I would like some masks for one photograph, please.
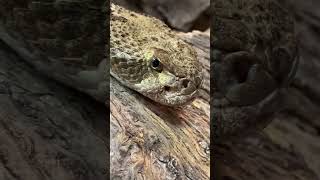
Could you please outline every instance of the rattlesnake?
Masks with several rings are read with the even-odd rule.
[[[195,50],[188,44],[177,37],[172,30],[159,20],[155,18],[142,15],[112,4],[111,7],[111,30],[110,28],[111,36],[110,42],[111,44],[110,52],[111,66],[111,74],[123,84],[162,104],[173,106],[184,104],[190,101],[196,96],[202,81],[202,77],[201,66],[198,60]]]
[[[105,52],[107,23],[106,19],[107,13],[107,5],[105,1],[85,1],[61,0],[43,2],[28,0],[21,3],[14,1],[0,1],[0,39],[18,54],[23,60],[27,62],[39,71],[53,79],[90,95],[100,102],[105,102],[109,83],[104,79],[107,79],[107,72]]]
[[[93,2],[68,1],[36,2],[31,0],[21,5],[14,3],[2,2],[1,7],[1,39],[17,52],[24,59],[40,71],[55,79],[90,95],[99,101],[105,101],[109,84],[108,77],[109,54],[106,54],[107,34],[107,18],[108,6],[103,1]],[[198,61],[196,52],[192,47],[180,39],[162,22],[155,18],[149,17],[132,12],[118,6],[111,4],[110,31],[111,35],[110,42],[110,65],[111,75],[128,87],[161,104],[175,106],[187,103],[195,97],[202,81],[201,66]]]
[[[97,2],[60,1],[46,2],[37,2],[31,0],[22,5],[13,3],[1,2],[1,39],[38,70],[55,79],[90,95],[99,101],[105,101],[108,85],[108,55],[105,50],[107,42],[107,27],[108,6],[103,1]],[[194,98],[202,80],[200,65],[196,57],[196,53],[192,47],[178,38],[165,24],[154,18],[128,11],[112,4],[111,9],[111,45],[110,50],[111,74],[124,85],[146,96],[159,103],[172,106],[184,104]]]
[[[56,80],[86,93],[101,102],[105,101],[109,86],[108,59],[111,60],[111,74],[124,85],[162,104],[172,106],[185,104],[195,97],[202,80],[200,64],[197,60],[196,53],[191,46],[181,40],[161,21],[129,11],[114,5],[111,6],[111,32],[110,47],[106,47],[107,41],[107,18],[109,11],[106,1],[78,1],[66,0],[39,2],[28,0],[21,4],[11,1],[0,1],[0,39],[13,49],[26,61],[40,71]],[[294,74],[296,52],[292,20],[288,13],[273,0],[235,0],[229,1],[217,0],[212,2],[213,12],[211,55],[213,62],[212,69],[214,73],[211,91],[212,95],[212,121],[214,136],[218,137],[237,132],[250,126],[254,126],[259,122],[259,118],[268,107],[272,110],[278,106],[271,106],[280,89],[286,85]],[[110,49],[110,58],[108,53],[106,49]],[[247,71],[238,71],[243,68]]]
[[[283,110],[285,102],[283,98],[289,84],[292,80],[295,74],[298,62],[298,54],[294,29],[294,24],[293,17],[283,4],[276,0],[232,0],[228,1],[220,0],[215,0],[211,3],[213,15],[213,22],[211,25],[211,47],[212,69],[213,73],[212,80],[212,112],[211,116],[214,136],[216,140],[227,135],[233,135],[241,138],[251,130],[259,129],[267,125],[272,115]]]

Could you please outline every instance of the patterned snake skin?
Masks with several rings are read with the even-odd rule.
[[[198,89],[201,85],[202,79],[201,65],[197,59],[197,55],[194,49],[189,45],[180,39],[162,22],[154,18],[141,15],[112,4],[111,9],[111,74],[123,84],[162,104],[172,106],[185,104],[197,96]]]
[[[109,81],[107,80],[108,70],[106,58],[110,55],[105,53],[106,36],[108,7],[105,1],[92,1],[55,0],[43,2],[28,0],[23,3],[12,1],[1,1],[0,6],[0,38],[36,69],[61,82],[86,93],[103,102],[106,96]],[[156,19],[128,11],[112,4],[111,9],[111,45],[110,50],[111,74],[124,85],[162,104],[172,106],[185,104],[197,96],[198,89],[202,81],[201,70],[195,50],[191,46],[180,40],[175,35],[165,24]]]
[[[61,1],[55,0],[43,2],[28,0],[22,2],[13,0],[15,1],[0,1],[0,39],[8,45],[14,50],[26,61],[35,67],[35,69],[67,85],[89,94],[99,101],[103,102],[106,98],[106,93],[108,84],[105,80],[107,71],[106,68],[105,49],[106,39],[104,38],[106,33],[106,7],[105,1],[75,1],[71,0]]]
[[[293,19],[289,12],[277,0],[232,0],[228,1],[220,0],[213,0],[211,5],[213,14],[213,22],[211,28],[211,56],[213,63],[212,68],[213,74],[212,91],[212,123],[215,140],[232,135],[242,137],[252,129],[256,130],[265,126],[270,119],[269,117],[276,112],[281,111],[281,93],[285,93],[287,86],[294,77],[298,61],[297,54],[297,49],[295,40]]]
[[[106,48],[110,48],[110,66],[111,74],[124,85],[162,104],[173,106],[185,104],[195,97],[202,80],[201,69],[195,53],[192,47],[179,39],[175,35],[170,29],[157,19],[140,15],[114,5],[111,8],[111,47],[106,47],[106,17],[109,12],[105,1],[48,0],[44,2],[29,0],[23,1],[13,0],[0,2],[0,39],[13,49],[26,61],[40,71],[58,81],[91,95],[99,101],[104,102],[109,85],[107,69],[107,61]],[[283,92],[294,75],[297,62],[295,40],[293,30],[293,22],[288,12],[274,0],[212,0],[213,21],[211,31],[211,55],[213,63],[211,67],[214,73],[212,85],[212,121],[214,136],[220,137],[237,132],[251,126],[255,127],[266,120],[260,117],[267,113],[266,108],[270,111],[279,111],[278,106],[272,106],[277,98],[279,93]]]

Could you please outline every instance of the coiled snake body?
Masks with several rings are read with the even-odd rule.
[[[211,67],[213,72],[212,83],[212,119],[213,133],[216,140],[220,139],[225,140],[225,136],[238,137],[243,137],[252,130],[260,129],[266,126],[271,119],[272,115],[283,110],[285,103],[283,94],[286,94],[288,85],[292,80],[295,74],[297,68],[298,58],[296,41],[294,31],[294,22],[293,17],[284,5],[284,1],[270,0],[232,0],[228,1],[220,0],[216,0],[211,4],[213,14],[211,28],[212,33],[211,42],[211,58],[213,63]]]
[[[112,4],[110,16],[110,47],[106,47],[108,37],[106,29],[109,24],[106,20],[109,11],[105,1],[65,1],[39,2],[28,0],[23,4],[0,2],[0,39],[12,48],[25,60],[38,70],[55,79],[90,95],[99,101],[105,101],[109,84],[107,76],[109,75],[109,58],[111,75],[124,85],[162,104],[172,106],[180,105],[190,101],[197,95],[197,91],[202,81],[200,64],[197,59],[195,50],[189,45],[181,40],[163,23],[157,19],[138,14]],[[110,48],[110,55],[105,53],[106,48]]]
[[[115,5],[111,5],[111,47],[110,51],[111,67],[111,73],[114,77],[127,86],[137,91],[159,103],[172,106],[184,104],[195,97],[202,81],[201,66],[197,59],[197,55],[194,49],[189,45],[181,40],[162,22],[154,18],[141,15],[127,10],[121,7]]]
[[[105,101],[109,83],[108,79],[109,73],[107,65],[110,65],[110,74],[124,85],[159,103],[171,106],[181,105],[187,103],[195,97],[202,80],[201,69],[196,53],[192,47],[178,38],[165,24],[156,19],[135,13],[111,4],[110,31],[110,47],[106,47],[107,41],[106,35],[108,11],[106,1],[97,1],[91,0],[85,1],[61,0],[41,2],[31,0],[27,0],[22,3],[16,3],[12,1],[0,1],[0,40],[12,48],[26,61],[40,71],[56,80],[86,93],[101,102]],[[284,89],[285,85],[289,83],[295,73],[296,55],[296,47],[293,29],[293,20],[286,10],[280,6],[278,1],[272,0],[235,0],[229,1],[217,0],[212,3],[213,16],[211,45],[212,69],[214,73],[212,87],[212,125],[215,138],[219,138],[229,134],[234,134],[249,127],[254,127],[261,121],[260,116],[271,111],[278,111],[279,107],[273,104],[274,98],[268,97]],[[110,54],[106,54],[106,48],[110,50]]]

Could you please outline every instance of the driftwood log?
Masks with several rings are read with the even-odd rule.
[[[209,126],[209,72],[209,40],[208,33],[194,32],[180,35],[197,48],[205,68],[207,77],[201,97],[186,107],[173,109],[157,105],[142,96],[119,85],[116,81],[111,79],[111,90],[110,115],[103,104],[99,104],[85,95],[46,78],[27,65],[13,52],[0,42],[0,180],[62,180],[91,180],[110,179],[107,175],[109,171],[108,141],[110,136],[110,171],[112,179],[122,179],[131,178],[135,175],[137,179],[209,179],[209,158],[211,153],[214,165],[212,177],[217,176],[225,180],[262,180],[266,179],[311,180],[320,179],[320,130],[319,111],[320,93],[318,72],[320,59],[319,50],[320,15],[318,9],[320,5],[316,0],[307,2],[300,0],[296,1],[290,0],[299,20],[296,29],[300,31],[301,45],[301,62],[296,80],[287,99],[291,99],[288,111],[280,115],[262,133],[239,142],[226,142],[216,145],[212,139],[213,149],[210,153]],[[110,122],[110,130],[106,128]],[[106,117],[111,117],[109,122]]]
[[[106,150],[108,146],[107,141],[106,116],[107,112],[105,106],[96,102],[88,97],[53,81],[36,72],[0,41],[0,180],[86,180],[90,179],[97,180],[103,180],[107,171],[107,159]]]
[[[209,112],[209,76],[208,67],[209,69],[208,49],[209,37],[207,33],[194,32],[180,35],[196,47],[206,71],[206,82],[203,89],[201,98],[197,99],[191,104],[185,107],[175,109],[161,106],[149,100],[142,97],[134,92],[129,91],[121,86],[115,81],[111,81],[111,90],[110,94],[111,102],[110,106],[111,112],[111,126],[110,130],[111,146],[111,152],[110,156],[111,160],[111,179],[127,179],[131,177],[136,177],[139,179],[209,179],[209,124],[208,120]],[[212,177],[224,180],[253,180],[282,179],[311,180],[316,179],[316,176],[306,163],[302,154],[283,147],[273,142],[272,138],[263,133],[235,142],[225,142],[221,144],[215,144],[213,139],[213,151],[210,152],[213,158],[211,160],[214,164]],[[210,120],[214,120],[213,116]]]
[[[266,132],[273,142],[290,151],[294,151],[302,155],[308,167],[315,172],[317,176],[315,179],[320,180],[320,83],[320,28],[320,2],[316,0],[305,1],[301,0],[287,0],[291,9],[295,13],[296,21],[296,32],[299,40],[300,54],[300,62],[298,71],[294,82],[287,97],[289,101],[288,106],[288,111],[279,116],[275,120],[266,130]]]
[[[209,179],[210,174],[209,131],[209,86],[209,35],[198,32],[182,35],[194,44],[204,68],[206,78],[202,92],[202,96],[190,104],[186,106],[175,108],[162,106],[148,99],[144,98],[140,95],[121,86],[114,80],[111,81],[110,104],[111,119],[110,136],[111,179],[128,179],[131,177],[137,177],[137,179]]]
[[[108,116],[103,104],[98,104],[84,95],[74,91],[43,77],[22,61],[7,48],[1,45],[1,59],[0,63],[1,87],[0,120],[1,124],[0,145],[0,179],[107,179],[107,134],[107,122],[105,117]],[[115,80],[111,80],[110,127],[110,165],[111,179],[126,179],[132,177],[150,179],[209,179],[210,160],[209,141],[209,107],[208,103],[209,83],[209,56],[209,42],[208,33],[194,32],[180,35],[196,46],[206,70],[206,80],[201,98],[197,99],[191,104],[185,107],[173,109],[158,105],[136,93],[121,86]],[[219,150],[213,156],[220,156],[224,159],[212,159],[218,167],[213,170],[226,178],[243,179],[315,179],[314,175],[309,169],[300,153],[292,152],[275,144],[267,137],[258,135],[242,142],[227,142],[213,147]]]
[[[261,133],[254,137],[250,137],[241,142],[228,142],[217,149],[217,155],[222,157],[215,161],[217,175],[228,180],[240,180],[244,179],[249,180],[260,179],[258,180],[271,179],[279,180],[282,179],[320,180],[320,136],[319,132],[320,126],[320,106],[320,88],[319,84],[320,78],[319,74],[320,70],[320,47],[320,15],[319,11],[320,5],[318,1],[287,0],[292,11],[294,12],[296,21],[296,32],[299,40],[300,62],[296,78],[291,87],[289,92],[286,97],[288,101],[287,105],[288,110],[277,116],[271,124]]]

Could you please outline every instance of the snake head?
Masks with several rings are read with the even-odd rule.
[[[190,45],[180,39],[168,26],[158,19],[141,15],[137,13],[131,12],[119,7],[113,6],[111,21],[110,55],[111,57],[111,74],[126,86],[163,105],[174,106],[182,105],[190,101],[197,96],[197,93],[202,81],[201,65],[198,61],[196,52]]]
[[[212,68],[214,73],[213,78],[213,106],[212,110],[213,114],[213,129],[216,140],[223,139],[227,137],[236,137],[240,132],[242,138],[247,133],[253,132],[266,126],[272,118],[272,115],[282,110],[283,98],[286,88],[295,75],[298,59],[294,54],[290,52],[285,48],[278,47],[273,49],[269,52],[270,56],[266,59],[262,59],[254,53],[243,51],[234,52],[223,56],[216,54],[215,61]]]
[[[144,74],[142,81],[138,84],[136,84],[137,90],[146,96],[164,105],[175,106],[183,105],[191,101],[198,95],[198,91],[201,85],[203,77],[202,78],[201,66],[197,58],[197,55],[195,51],[191,46],[180,40],[176,41],[168,41],[165,45],[152,47],[145,51],[144,58],[148,68]]]

